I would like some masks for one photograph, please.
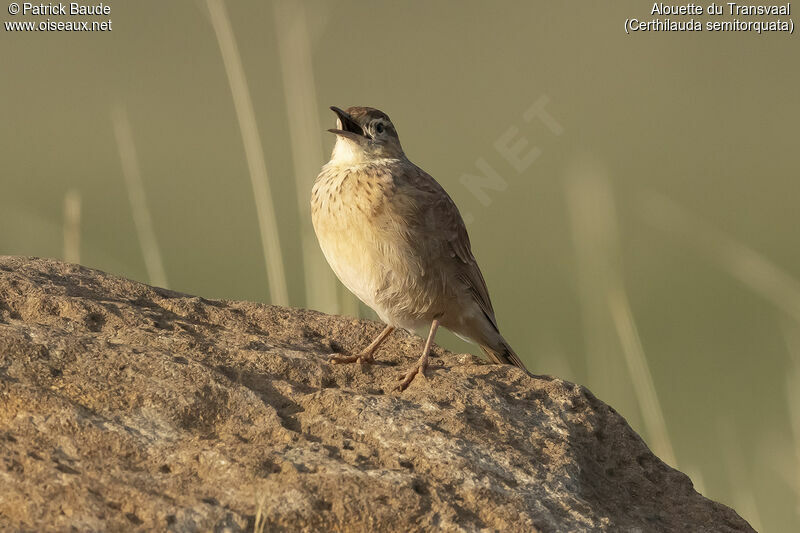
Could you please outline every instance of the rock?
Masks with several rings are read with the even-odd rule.
[[[372,367],[328,365],[331,353],[357,351],[382,329],[379,323],[246,302],[209,300],[152,287],[79,266],[47,260],[3,256],[0,267],[0,530],[97,530],[252,531],[258,519],[270,531],[479,531],[753,531],[733,510],[698,495],[688,477],[659,461],[619,414],[578,385],[436,349],[428,380],[416,379],[405,393],[392,392],[395,378],[419,355],[421,339],[395,332]]]

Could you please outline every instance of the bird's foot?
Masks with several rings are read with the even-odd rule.
[[[423,379],[427,379],[425,375],[425,371],[428,366],[428,361],[426,360],[416,362],[404,375],[397,378],[401,383],[397,385],[396,390],[402,392],[407,388],[417,375],[421,376]]]
[[[371,364],[375,362],[374,353],[369,352],[365,352],[350,356],[338,355],[334,355],[329,358],[329,362],[332,364],[347,364],[352,363]]]

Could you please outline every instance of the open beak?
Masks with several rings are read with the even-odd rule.
[[[338,128],[327,130],[340,136],[346,137],[356,141],[364,140],[365,136],[364,132],[360,125],[345,111],[335,106],[331,106],[330,109],[335,112],[338,118],[337,123]]]

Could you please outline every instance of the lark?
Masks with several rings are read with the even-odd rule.
[[[331,363],[373,363],[376,349],[397,327],[412,331],[429,326],[429,331],[421,356],[411,368],[399,378],[398,390],[405,390],[417,375],[424,376],[437,329],[443,326],[464,339],[476,343],[494,363],[526,367],[500,333],[485,281],[473,254],[464,222],[453,200],[436,180],[409,160],[402,149],[396,128],[384,112],[370,107],[351,107],[346,110],[331,106],[337,117],[337,128],[328,130],[337,136],[331,159],[322,169],[313,187],[311,201],[312,221],[321,248],[329,264],[341,282],[365,304],[375,311],[387,327],[365,349],[356,355],[332,357]]]

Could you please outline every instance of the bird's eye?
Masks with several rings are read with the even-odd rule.
[[[380,134],[383,133],[384,129],[384,128],[383,124],[379,123],[378,123],[375,128],[376,133]]]

